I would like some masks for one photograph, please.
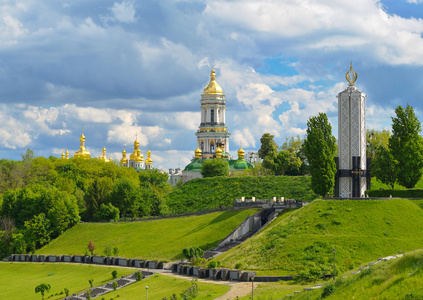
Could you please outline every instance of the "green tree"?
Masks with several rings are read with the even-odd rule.
[[[111,203],[106,204],[102,203],[100,207],[96,213],[94,215],[94,219],[98,221],[106,221],[113,220],[114,222],[118,222],[119,220],[119,216],[120,212],[118,208],[114,207]]]
[[[395,109],[396,117],[392,117],[392,135],[389,139],[389,150],[395,160],[398,161],[398,168],[397,176],[398,183],[408,188],[413,188],[422,176],[423,160],[423,141],[420,135],[421,129],[421,124],[415,114],[413,109],[409,104],[405,109],[399,106]]]
[[[49,292],[51,288],[50,284],[42,283],[35,287],[35,293],[41,293],[42,297],[43,300],[44,300],[44,296],[45,292]]]
[[[115,270],[113,272],[112,270],[112,274],[111,272],[113,279],[114,279],[118,278],[117,277],[118,272]]]
[[[286,150],[283,150],[278,153],[274,159],[274,166],[273,170],[275,174],[284,175],[287,173],[295,174],[299,173],[302,163],[300,158],[294,153]]]
[[[188,259],[198,258],[204,255],[204,251],[200,248],[195,246],[193,247],[188,247],[183,249],[182,252],[184,257]]]
[[[113,289],[116,290],[119,285],[118,284],[116,281],[113,281],[112,286],[113,284]]]
[[[50,241],[50,235],[51,231],[50,226],[50,221],[46,217],[44,213],[40,213],[32,218],[31,220],[25,221],[24,228],[25,226],[24,233],[25,239],[29,245],[39,248],[46,244]]]
[[[278,146],[274,140],[274,136],[269,133],[264,133],[261,138],[260,140],[261,144],[261,148],[259,149],[258,154],[261,159],[263,159],[268,156],[273,157],[275,157],[278,151]]]
[[[379,179],[383,183],[388,185],[392,189],[393,189],[398,176],[397,174],[398,170],[398,161],[396,160],[388,149],[382,146],[379,146],[376,151],[374,158],[371,164],[371,169],[372,175]]]
[[[380,146],[387,148],[388,148],[389,139],[390,137],[390,133],[389,131],[385,129],[380,131],[373,129],[367,129],[366,136],[366,144],[367,142],[366,150],[366,154],[367,158],[371,158],[372,159],[376,156],[376,152]]]
[[[89,186],[84,198],[86,206],[85,217],[86,220],[89,221],[94,219],[94,215],[98,210],[102,203],[106,204],[108,200],[108,196],[110,195],[112,188],[111,188],[113,183],[111,179],[107,177],[103,178],[99,177],[95,177]]]
[[[307,123],[306,137],[304,143],[303,148],[309,164],[309,168],[312,179],[311,187],[315,193],[324,196],[333,192],[336,169],[336,165],[334,161],[333,156],[336,150],[336,140],[332,133],[332,128],[325,113],[319,113],[318,116],[310,117]]]
[[[113,205],[119,209],[121,217],[125,218],[129,216],[135,217],[149,215],[150,211],[148,210],[148,206],[142,196],[141,188],[137,185],[131,180],[126,178],[120,178],[114,183],[112,187],[112,191],[109,197],[110,201]]]
[[[205,160],[202,165],[201,172],[202,176],[205,177],[227,176],[229,175],[229,164],[226,160],[222,159],[214,158],[216,159]]]

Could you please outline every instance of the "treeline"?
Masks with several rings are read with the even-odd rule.
[[[170,191],[171,187],[166,183],[168,176],[156,170],[138,172],[131,168],[125,168],[114,162],[106,163],[97,159],[80,159],[76,158],[66,159],[35,157],[29,148],[20,161],[0,159],[0,257],[4,257],[13,252],[18,253],[32,252],[46,244],[80,221],[117,221],[121,218],[135,218],[154,215],[166,214],[168,210],[163,195]]]

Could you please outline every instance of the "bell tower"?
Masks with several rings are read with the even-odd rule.
[[[229,140],[230,134],[225,124],[225,105],[226,103],[225,96],[221,87],[216,81],[216,76],[214,67],[211,72],[209,84],[204,89],[201,101],[201,122],[199,128],[196,133],[197,139],[197,147],[201,150],[203,159],[213,158],[218,147],[218,143],[224,145],[224,152],[229,153]]]

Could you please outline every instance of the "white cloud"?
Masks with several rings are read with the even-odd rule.
[[[124,23],[132,23],[136,22],[134,5],[133,1],[124,1],[120,3],[115,2],[111,10],[112,11],[114,20]]]

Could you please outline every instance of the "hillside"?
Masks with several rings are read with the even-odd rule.
[[[423,279],[423,256],[422,251],[407,253],[404,257],[385,262],[381,262],[369,269],[365,269],[361,273],[354,275],[349,275],[345,278],[338,279],[334,283],[328,283],[328,287],[318,290],[300,293],[295,299],[320,299],[325,290],[328,294],[324,299],[361,299],[365,300],[370,299],[423,299],[422,283]],[[332,295],[327,291],[331,289]]]
[[[194,211],[209,208],[216,208],[220,205],[227,206],[233,206],[233,199],[240,199],[241,197],[263,199],[270,199],[277,197],[293,198],[298,200],[311,201],[317,197],[310,188],[311,177],[305,176],[267,176],[253,177],[248,176],[244,177],[231,177],[227,178],[219,177],[196,179],[188,182],[166,195],[166,202],[171,211],[178,213],[189,211]]]
[[[181,258],[182,249],[187,247],[196,246],[209,250],[230,233],[248,216],[253,214],[256,210],[237,210],[235,211],[218,212],[203,215],[137,222],[117,223],[79,223],[46,246],[36,252],[40,254],[58,254],[66,255],[85,254],[89,240],[93,241],[96,248],[93,254],[102,255],[104,250],[108,245],[112,248],[118,247],[120,257],[156,260],[176,260]]]
[[[328,272],[332,269],[333,257],[332,249],[336,249],[337,268],[341,271],[350,269],[363,263],[400,252],[423,248],[423,210],[413,202],[408,200],[346,200],[340,201],[330,200],[316,200],[301,209],[286,213],[277,218],[270,226],[257,235],[231,250],[218,257],[224,266],[232,267],[241,262],[246,269],[271,272],[279,274],[298,274],[302,272]]]

